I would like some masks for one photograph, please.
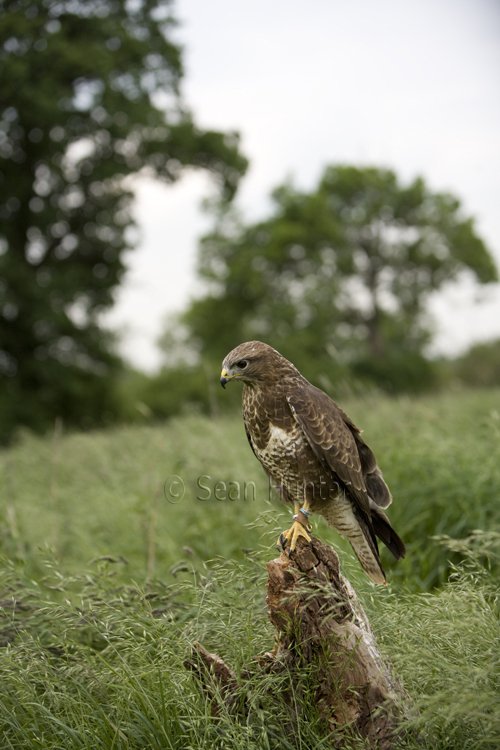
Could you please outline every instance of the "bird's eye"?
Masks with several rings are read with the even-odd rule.
[[[244,360],[237,362],[236,365],[239,369],[245,369],[248,363]]]

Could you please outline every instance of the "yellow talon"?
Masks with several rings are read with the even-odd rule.
[[[289,530],[282,533],[279,538],[278,542],[278,546],[281,545],[282,549],[285,550],[287,542],[290,538],[290,545],[289,554],[295,550],[297,539],[301,536],[305,538],[308,543],[311,543],[311,538],[303,524],[295,520],[293,524]]]

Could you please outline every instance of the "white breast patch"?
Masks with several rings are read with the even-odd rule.
[[[286,482],[286,478],[295,481],[296,466],[297,454],[300,450],[300,433],[296,428],[289,432],[270,423],[270,437],[266,447],[255,452],[267,470],[271,472],[275,478]]]
[[[292,433],[287,432],[281,428],[271,423],[270,427],[271,437],[268,446],[272,442],[288,445],[290,443],[293,436]]]

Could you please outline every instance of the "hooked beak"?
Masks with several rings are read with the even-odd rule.
[[[231,375],[229,373],[226,369],[223,369],[221,373],[220,382],[222,387],[225,389],[226,384],[235,378],[240,376],[242,374],[240,373],[235,373]]]

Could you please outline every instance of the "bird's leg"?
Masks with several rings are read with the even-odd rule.
[[[311,531],[312,527],[308,520],[309,510],[309,501],[306,499],[301,507],[299,502],[294,502],[294,522],[291,528],[280,535],[278,543],[278,548],[281,544],[282,549],[285,550],[287,542],[290,538],[289,556],[295,550],[297,539],[301,536],[305,538],[307,542],[311,543],[311,538],[307,531]]]
[[[279,537],[278,542],[278,550],[280,547],[284,550],[286,546],[286,543],[291,534],[292,528],[288,531],[282,532]],[[300,510],[300,504],[298,501],[294,501],[294,520],[298,514]]]

